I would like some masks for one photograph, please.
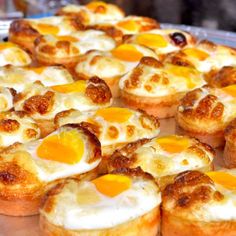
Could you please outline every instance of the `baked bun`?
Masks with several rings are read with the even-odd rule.
[[[95,236],[102,235],[110,236],[127,235],[146,235],[155,236],[159,234],[160,218],[160,207],[161,197],[160,190],[150,176],[144,173],[140,170],[132,171],[126,169],[120,172],[104,175],[91,181],[81,181],[70,179],[59,184],[49,190],[44,199],[40,212],[40,230],[43,235],[81,235],[79,236],[91,235]]]
[[[212,42],[206,40],[202,40],[194,47],[185,48],[175,53],[172,53],[166,60],[171,63],[179,65],[183,65],[193,67],[202,72],[207,73],[213,70],[213,71],[216,70],[220,69],[225,66],[235,65],[236,57],[236,50],[232,48],[225,46],[216,44]]]
[[[80,57],[80,58],[75,68],[75,73],[78,79],[87,79],[93,76],[97,76],[105,80],[112,92],[113,97],[119,97],[119,79],[125,74],[129,71],[133,69],[139,62],[142,57],[147,56],[157,58],[156,54],[150,49],[146,47],[135,44],[121,44],[110,52],[91,51]]]
[[[195,170],[208,171],[212,170],[213,165],[213,161],[215,154],[213,149],[209,146],[198,141],[198,140],[184,136],[170,135],[172,136],[165,136],[152,139],[141,139],[135,142],[129,144],[114,153],[108,161],[108,167],[109,171],[125,167],[132,168],[141,167],[142,170],[152,175],[158,182],[162,190],[167,183],[174,179],[172,178],[181,172],[188,170]]]
[[[100,144],[96,137],[88,131],[76,125],[68,125],[62,127],[43,139],[23,144],[15,144],[5,149],[1,152],[0,163],[0,214],[16,216],[23,216],[37,214],[40,202],[42,197],[49,185],[51,185],[53,181],[70,176],[76,176],[80,179],[86,172],[90,175],[89,171],[93,171],[99,163],[101,159],[101,153]]]
[[[201,141],[211,145],[212,147],[216,147],[224,145],[224,136],[223,132],[228,123],[236,116],[236,85],[232,85],[222,88],[211,88],[206,86],[201,88],[196,89],[187,93],[181,102],[177,112],[176,119],[178,127],[178,132],[187,134],[190,136],[196,137],[201,140]]]
[[[141,138],[152,138],[158,135],[160,131],[160,125],[157,119],[143,112],[139,111],[135,111],[127,108],[113,107],[109,107],[107,108],[103,108],[96,111],[88,112],[81,112],[77,110],[71,110],[62,112],[56,115],[55,120],[56,128],[66,124],[75,123],[80,123],[80,125],[88,129],[97,136],[101,144],[103,156],[108,156],[112,154],[117,148],[121,148],[126,144],[137,140]]]
[[[53,35],[47,35],[41,36],[35,40],[35,49],[34,51],[36,59],[39,64],[52,65],[56,65],[61,64],[65,66],[71,67],[75,66],[75,65],[78,60],[80,55],[85,53],[90,50],[109,51],[116,47],[116,42],[110,37],[106,35],[103,31],[93,30],[88,30],[84,31],[79,31],[75,33],[68,35],[61,36]]]
[[[45,67],[21,67],[7,66],[3,66],[5,67],[0,67],[0,86],[4,87],[13,88],[17,92],[21,92],[25,89],[31,84],[32,84],[37,81],[39,81],[45,86],[51,86],[71,83],[74,81],[72,76],[67,70],[62,67],[57,66]]]
[[[108,87],[105,82],[97,77],[94,77],[86,81],[77,81],[69,84],[52,86],[50,87],[45,87],[40,83],[34,83],[33,85],[29,86],[21,93],[17,94],[14,101],[14,107],[16,111],[24,111],[36,120],[41,129],[43,136],[49,133],[54,129],[54,125],[53,120],[56,114],[62,111],[70,109],[77,109],[81,111],[95,110],[101,108],[105,107],[110,106],[112,101],[111,97],[111,93]]]
[[[84,30],[84,27],[78,19],[70,17],[62,16],[51,16],[53,17],[48,17],[37,19],[21,19],[15,20],[11,23],[9,31],[9,40],[32,52],[33,52],[35,39],[41,35],[51,34],[54,35],[68,35],[79,30]]]
[[[236,166],[236,139],[235,141],[236,135],[236,119],[233,119],[226,128],[224,134],[224,135],[226,142],[224,149],[224,153],[223,156],[225,164],[228,168],[235,168]]]
[[[162,195],[163,200],[162,205],[162,236],[210,236],[214,235],[221,236],[232,236],[236,235],[236,227],[235,194],[236,170],[220,170],[213,172],[209,172],[206,174],[196,171],[187,171],[180,174],[175,178],[174,182],[166,187]]]
[[[16,112],[12,111],[10,112],[0,112],[0,146],[1,148],[6,147],[15,143],[16,142],[24,143],[38,139],[40,136],[40,130],[36,123],[33,119],[29,117],[25,114],[21,112]]]
[[[22,49],[16,44],[9,42],[0,42],[0,66],[10,65],[17,66],[26,66],[32,63],[30,56]]]
[[[200,72],[192,68],[167,64],[164,65],[159,61],[154,58],[148,57],[143,57],[137,67],[121,78],[119,85],[121,92],[121,98],[124,104],[132,108],[138,108],[144,110],[149,114],[156,116],[160,118],[165,118],[174,116],[180,100],[185,94],[187,92],[197,87],[201,87],[205,82]]]
[[[192,47],[195,45],[196,41],[195,37],[189,33],[187,32],[175,29],[154,29],[154,30],[143,32],[137,34],[131,35],[126,35],[124,38],[124,42],[127,43],[134,43],[148,47],[155,51],[155,52],[159,57],[160,60],[165,58],[165,55],[169,53],[174,52],[186,47]]]
[[[83,6],[75,5],[71,4],[64,7],[60,9],[59,10],[56,14],[58,15],[62,15],[71,16],[76,18],[80,20],[83,24],[88,25],[95,24],[99,22],[101,23],[103,22],[120,20],[124,18],[125,14],[122,9],[120,9],[117,5],[106,3],[102,1],[94,1],[96,2],[91,2]]]

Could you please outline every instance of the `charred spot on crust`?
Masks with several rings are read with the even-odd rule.
[[[15,181],[17,177],[17,176],[7,171],[0,171],[0,179],[1,183],[9,185],[9,184],[13,184]]]
[[[125,81],[125,87],[128,88],[138,88],[140,84],[139,82],[141,81],[139,80],[141,75],[142,75],[143,71],[143,69],[138,65],[137,67],[133,69],[131,75],[130,73],[129,79]]]
[[[159,61],[156,59],[152,57],[142,57],[140,61],[140,64],[156,68],[160,68],[163,67],[163,64]]]
[[[28,36],[32,36],[36,37],[40,35],[38,32],[38,31],[31,27],[30,23],[25,20],[19,19],[20,20],[15,20],[11,23],[10,27],[9,32],[15,35],[19,34],[23,34]]]

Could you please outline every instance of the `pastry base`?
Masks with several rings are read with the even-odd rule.
[[[225,165],[228,168],[236,168],[236,148],[235,143],[231,143],[228,141],[226,141],[226,144],[224,150],[223,157]]]

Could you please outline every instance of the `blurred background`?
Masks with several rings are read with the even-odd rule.
[[[116,0],[106,1],[107,2],[115,3],[122,7],[129,14],[134,14],[153,17],[157,19],[161,22],[168,23],[183,24],[196,26],[200,26],[213,29],[218,29],[230,31],[236,31],[236,0],[212,0],[214,1],[206,0]],[[8,16],[13,17],[25,16],[30,17],[47,16],[53,14],[57,8],[70,3],[84,4],[91,1],[82,0],[78,1],[79,0],[0,0],[0,18]]]

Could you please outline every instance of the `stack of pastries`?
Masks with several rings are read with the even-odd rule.
[[[40,234],[48,236],[70,235],[95,236],[145,236],[181,236],[189,235],[198,236],[236,236],[236,230],[236,123],[236,49],[221,45],[205,40],[200,40],[190,33],[175,29],[162,29],[157,21],[148,17],[136,16],[126,16],[124,11],[116,5],[99,1],[93,1],[84,6],[68,5],[59,10],[55,16],[38,19],[21,19],[13,21],[9,30],[9,42],[0,42],[0,214],[11,216],[27,216],[39,214]],[[163,135],[163,123],[164,118],[171,118],[176,126],[176,132]],[[225,162],[215,170],[216,151],[218,147],[225,149],[220,158]]]

